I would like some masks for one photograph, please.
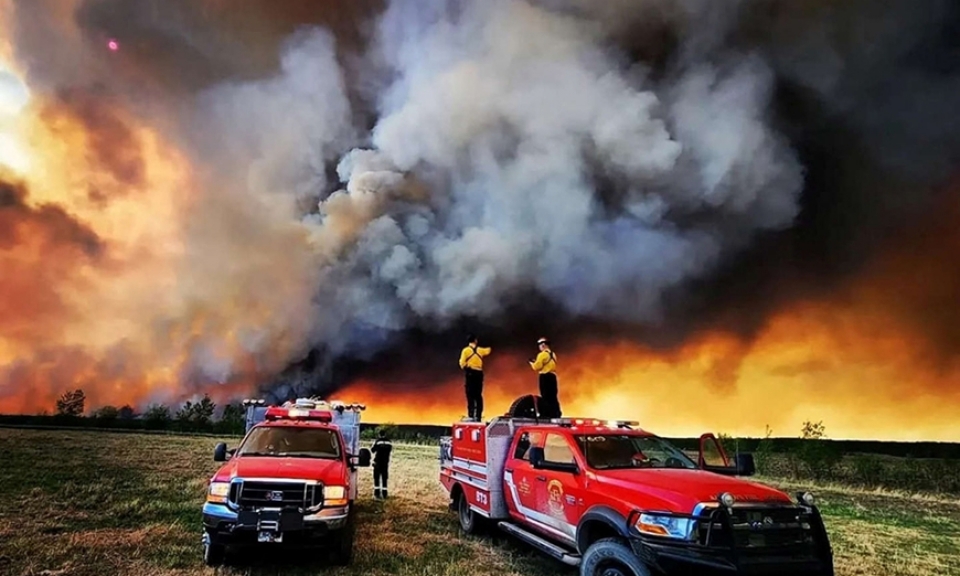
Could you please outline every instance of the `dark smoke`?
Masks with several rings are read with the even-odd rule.
[[[771,313],[797,299],[827,295],[891,247],[891,237],[923,227],[960,159],[960,123],[954,110],[960,90],[960,11],[954,2],[869,1],[551,0],[328,2],[218,2],[89,0],[80,3],[67,22],[48,17],[49,1],[18,8],[18,46],[36,84],[57,87],[105,85],[135,109],[156,111],[188,149],[228,203],[259,199],[287,207],[307,228],[317,286],[309,308],[311,353],[266,385],[279,392],[334,389],[361,375],[448,373],[466,331],[476,331],[501,349],[525,346],[544,333],[568,351],[584,341],[629,337],[668,349],[704,329],[733,331],[748,341]],[[77,27],[77,44],[50,42]],[[105,38],[121,41],[117,55],[104,53]]]

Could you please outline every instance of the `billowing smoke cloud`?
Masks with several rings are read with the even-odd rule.
[[[307,217],[320,250],[334,255],[319,291],[321,341],[338,353],[360,348],[419,323],[443,330],[463,316],[495,321],[519,295],[534,292],[577,315],[645,321],[657,318],[661,296],[667,288],[708,273],[719,259],[748,243],[754,231],[789,227],[798,210],[803,171],[789,146],[767,123],[772,74],[760,58],[744,57],[723,68],[705,62],[661,83],[623,69],[607,53],[600,30],[584,20],[516,0],[479,3],[392,3],[379,23],[376,56],[395,79],[378,96],[379,117],[367,147],[344,156],[338,171],[347,188],[321,201],[318,214]],[[315,122],[317,116],[347,117],[336,95],[323,95],[323,107],[296,93],[300,86],[320,92],[313,78],[337,79],[337,73],[320,74],[292,62],[330,62],[332,47],[320,35],[291,49],[281,79],[208,94],[212,110],[232,110],[240,117],[271,118],[273,109],[286,116],[269,131],[253,129],[263,141],[274,141],[287,165],[275,173],[282,178],[298,174],[300,167],[329,158],[321,144],[328,138],[348,142],[331,121]],[[227,122],[241,132],[212,130],[231,145],[243,139],[254,123]],[[317,169],[307,178],[296,178],[310,190],[322,189],[322,174]],[[312,138],[291,147],[287,122],[298,138]]]
[[[185,360],[169,384],[191,393],[210,382],[259,382],[285,396],[292,385],[326,391],[384,364],[364,364],[382,352],[415,350],[420,368],[432,361],[421,354],[437,342],[454,351],[466,329],[480,329],[508,347],[544,329],[569,345],[604,334],[626,334],[660,344],[682,342],[692,332],[717,326],[750,336],[772,309],[797,296],[807,297],[857,269],[879,246],[875,239],[893,220],[908,226],[923,219],[933,194],[956,167],[960,130],[950,110],[960,81],[949,26],[956,11],[948,2],[887,4],[880,10],[868,2],[772,2],[531,0],[342,2],[244,2],[242,9],[217,0],[127,3],[116,0],[39,1],[15,6],[13,44],[29,84],[39,94],[100,94],[158,130],[189,158],[193,194],[177,214],[180,243],[169,302],[147,318],[151,326],[174,326],[191,336],[166,343],[165,349],[185,348]],[[135,184],[150,178],[124,141],[123,127],[74,107],[91,133],[118,136],[94,141],[93,154]],[[104,48],[108,38],[120,42],[115,54]],[[287,362],[295,368],[274,379]]]

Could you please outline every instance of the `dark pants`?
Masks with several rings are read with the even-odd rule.
[[[386,498],[388,490],[387,486],[388,476],[388,467],[389,466],[375,463],[373,467],[373,474],[375,489],[375,498]]]
[[[483,405],[482,393],[483,389],[483,372],[467,368],[465,370],[465,389],[467,404],[468,417],[480,421],[482,417]]]
[[[545,419],[561,417],[561,411],[558,396],[558,381],[555,373],[539,374],[539,392],[541,397],[540,410],[540,417]]]

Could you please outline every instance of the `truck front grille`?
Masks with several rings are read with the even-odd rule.
[[[231,485],[229,497],[230,502],[242,508],[278,508],[295,507],[304,509],[313,507],[322,502],[322,486],[314,483],[252,480],[235,480]]]
[[[717,546],[734,547],[744,552],[754,551],[768,553],[778,550],[789,553],[790,549],[803,548],[813,544],[813,539],[805,513],[800,508],[734,508],[730,516],[730,524],[726,530],[721,522],[714,522],[712,528],[709,522],[700,522],[699,539],[702,544],[707,544],[708,535],[710,545]]]

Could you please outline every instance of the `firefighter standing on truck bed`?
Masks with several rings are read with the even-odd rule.
[[[561,411],[558,396],[558,382],[556,372],[557,365],[555,353],[550,348],[548,340],[541,337],[537,342],[540,351],[535,359],[529,361],[531,368],[539,373],[538,380],[541,405],[538,410],[541,418],[561,418]]]
[[[379,430],[377,439],[372,446],[371,451],[374,455],[373,461],[374,495],[376,499],[386,499],[388,491],[387,483],[388,479],[389,460],[392,449],[392,444],[386,436],[385,430]]]
[[[491,353],[491,347],[478,347],[478,340],[476,336],[471,334],[468,338],[467,346],[463,348],[460,355],[459,364],[464,373],[465,381],[465,391],[467,402],[467,417],[476,421],[481,421],[483,408],[482,392],[483,388],[483,358]]]

